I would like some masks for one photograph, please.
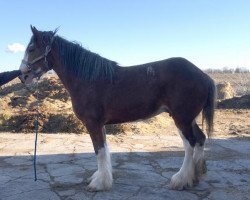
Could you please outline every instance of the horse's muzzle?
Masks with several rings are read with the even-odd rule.
[[[19,76],[18,77],[23,84],[25,84],[29,76],[27,74],[23,74]]]

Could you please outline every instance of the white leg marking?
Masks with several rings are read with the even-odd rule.
[[[195,183],[197,184],[202,178],[206,173],[207,172],[206,163],[204,157],[204,145],[202,146],[199,145],[201,144],[196,144],[194,149],[194,153],[193,158],[195,166]]]
[[[194,156],[193,154],[194,163],[197,164],[199,160],[204,158],[204,145],[202,146],[199,145],[201,144],[196,143],[194,150]]]
[[[102,148],[98,151],[97,158],[98,170],[92,175],[90,179],[91,181],[89,185],[88,186],[88,190],[92,191],[96,191],[107,190],[111,189],[113,180],[112,174],[112,170],[111,161],[109,150],[107,145],[105,144],[104,148]]]
[[[193,149],[190,145],[188,141],[186,139],[182,134],[180,134],[183,141],[183,143],[185,150],[185,155],[184,160],[182,166],[179,171],[175,174],[173,176],[171,179],[170,186],[173,189],[177,190],[181,190],[185,188],[186,186],[191,187],[193,186],[194,173],[194,169],[193,152],[194,151]]]

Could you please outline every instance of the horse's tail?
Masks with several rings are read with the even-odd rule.
[[[203,126],[203,122],[205,118],[206,123],[208,138],[210,137],[213,131],[213,125],[214,115],[214,111],[216,104],[216,98],[217,94],[216,87],[214,82],[210,77],[209,80],[209,85],[208,96],[207,101],[203,109],[202,114],[202,128]]]

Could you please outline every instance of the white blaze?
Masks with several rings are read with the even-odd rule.
[[[23,62],[21,62],[21,64],[19,68],[23,73],[30,71],[29,70],[25,63]],[[28,62],[28,54],[26,51],[23,59],[25,62]]]

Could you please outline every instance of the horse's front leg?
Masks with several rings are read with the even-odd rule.
[[[97,158],[97,164],[98,168],[97,170],[89,179],[90,182],[87,188],[90,191],[98,191],[107,190],[111,189],[113,180],[112,173],[111,159],[107,143],[106,142],[105,127],[93,121],[91,121],[86,124],[86,126],[90,134],[94,148]]]

